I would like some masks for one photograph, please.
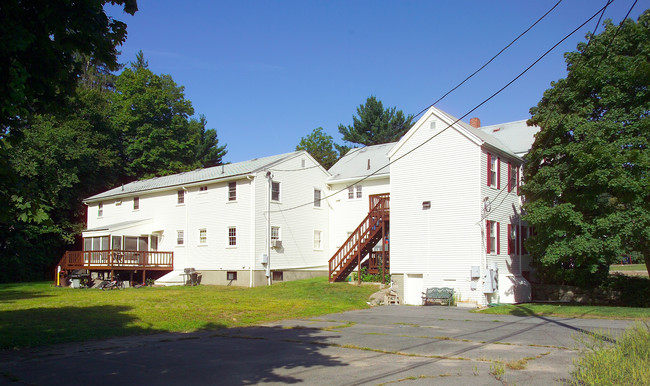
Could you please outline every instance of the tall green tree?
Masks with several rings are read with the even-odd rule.
[[[226,154],[225,146],[219,146],[215,130],[206,130],[204,117],[199,120],[192,118],[194,110],[190,101],[185,99],[183,87],[176,84],[170,75],[157,75],[152,72],[140,51],[135,61],[119,75],[115,83],[116,90],[112,99],[114,124],[121,129],[121,138],[123,166],[127,176],[131,178],[144,178],[169,174],[190,170],[203,166],[210,166],[221,163],[222,157]]]
[[[541,127],[530,152],[526,155],[525,182],[522,191],[526,198],[524,219],[535,227],[537,234],[528,240],[527,246],[544,280],[558,280],[580,284],[598,284],[608,276],[608,265],[631,253],[642,253],[650,274],[650,86],[650,11],[645,11],[637,21],[625,20],[619,28],[606,20],[604,32],[594,36],[588,35],[589,45],[580,42],[576,51],[565,53],[568,76],[552,84],[536,107],[532,107],[530,123]]]
[[[343,137],[343,140],[354,144],[366,145],[367,146],[397,141],[411,128],[414,116],[410,115],[405,117],[403,112],[395,107],[384,109],[382,101],[377,100],[375,96],[370,96],[364,105],[360,105],[357,109],[357,116],[353,116],[353,124],[348,126],[340,124],[338,128]]]
[[[333,137],[325,133],[324,132],[322,127],[318,127],[305,137],[302,137],[299,143],[296,147],[296,150],[305,150],[325,168],[328,169],[340,158],[340,156],[336,149],[336,145],[333,140]]]
[[[83,64],[77,60],[77,55],[86,55],[96,64],[103,64],[113,71],[118,69],[116,46],[121,45],[126,38],[126,24],[107,16],[102,7],[107,3],[123,5],[125,12],[133,15],[137,10],[137,0],[97,0],[81,1],[65,0],[49,1],[27,0],[3,0],[0,6],[0,73],[2,77],[0,84],[0,136],[5,136],[11,131],[15,132],[25,125],[33,113],[49,112],[64,102],[66,96],[75,91],[78,76],[83,72]]]

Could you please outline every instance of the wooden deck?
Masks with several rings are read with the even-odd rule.
[[[103,251],[67,251],[59,262],[58,266],[63,270],[71,270],[86,269],[91,271],[136,270],[173,270],[173,252],[151,251],[101,250]]]

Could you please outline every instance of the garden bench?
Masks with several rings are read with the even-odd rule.
[[[451,303],[453,298],[454,292],[453,288],[446,287],[438,288],[435,287],[431,288],[427,288],[426,292],[422,292],[422,305],[427,305],[427,302],[432,301],[440,301],[441,303],[446,300],[448,307]]]

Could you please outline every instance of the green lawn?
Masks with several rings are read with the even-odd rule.
[[[527,303],[529,304],[509,305],[501,305],[477,311],[476,312],[487,314],[505,315],[526,316],[532,315],[541,316],[572,317],[579,318],[597,318],[645,320],[650,319],[650,308],[618,307],[579,305],[553,304],[536,304]]]
[[[610,271],[643,271],[647,272],[646,265],[644,264],[616,264],[610,266]]]
[[[48,344],[163,332],[187,332],[200,330],[252,325],[289,318],[300,318],[364,308],[369,296],[378,289],[374,286],[356,286],[345,283],[328,284],[326,277],[274,284],[270,287],[245,288],[216,286],[176,287],[152,287],[107,291],[88,289],[57,288],[48,283],[0,284],[0,348],[34,347]]]

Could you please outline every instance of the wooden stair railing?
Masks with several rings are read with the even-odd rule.
[[[335,282],[344,281],[347,277],[371,251],[374,245],[382,239],[382,235],[388,234],[389,220],[389,194],[370,195],[370,210],[368,214],[352,234],[348,238],[329,261],[329,282]]]

